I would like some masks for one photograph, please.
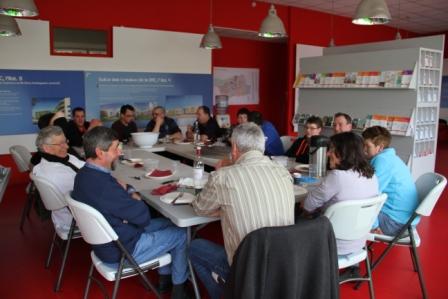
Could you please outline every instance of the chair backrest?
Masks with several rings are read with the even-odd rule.
[[[42,201],[46,209],[52,211],[61,209],[67,206],[63,193],[51,182],[45,178],[37,176],[30,172],[30,178],[34,183],[39,192]]]
[[[84,203],[77,201],[72,198],[70,194],[66,194],[65,198],[71,211],[73,216],[82,235],[84,240],[88,243],[93,245],[102,244],[108,243],[113,241],[118,240],[118,236],[108,222],[101,213],[92,207]]]
[[[418,178],[416,182],[416,186],[420,203],[416,210],[416,213],[422,216],[429,216],[441,195],[447,183],[447,179],[442,175],[435,173],[425,173]]]
[[[346,240],[356,240],[365,237],[370,231],[380,211],[382,206],[387,198],[387,194],[382,194],[375,197],[357,200],[349,200],[338,202],[328,207],[324,215],[329,218],[330,222],[332,223],[334,232],[337,239]]]
[[[9,148],[9,151],[13,158],[20,173],[21,172],[25,172],[30,171],[30,166],[31,154],[29,150],[25,147],[20,145],[14,145]]]
[[[283,147],[283,148],[285,152],[290,148],[293,143],[295,138],[290,136],[282,136],[280,137]]]

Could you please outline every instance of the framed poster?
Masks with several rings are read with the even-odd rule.
[[[213,99],[220,95],[227,95],[229,100],[229,105],[252,105],[259,104],[259,69],[253,68],[235,68],[213,67],[213,92],[214,96]]]

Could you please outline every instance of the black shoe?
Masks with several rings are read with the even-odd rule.
[[[159,283],[157,287],[158,292],[161,294],[162,294],[166,293],[170,291],[172,287],[172,282],[171,275],[160,275],[159,273]]]
[[[359,267],[355,267],[354,266],[347,268],[344,272],[339,275],[339,283],[347,282],[348,281],[357,279],[362,277],[359,270]]]

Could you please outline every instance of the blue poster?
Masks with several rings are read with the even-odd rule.
[[[0,135],[8,135],[34,133],[38,131],[37,121],[41,115],[51,112],[62,111],[69,117],[72,109],[79,106],[84,106],[84,79],[83,72],[75,71],[51,71],[29,70],[0,70]]]
[[[110,126],[119,116],[120,107],[125,104],[131,104],[136,110],[136,120],[138,127],[144,128],[151,118],[151,111],[156,106],[164,106],[167,110],[167,115],[176,119],[180,125],[191,124],[195,117],[196,108],[201,105],[212,107],[212,76],[205,74],[184,74],[129,72],[85,72],[85,87],[87,119],[100,118],[105,126]]]

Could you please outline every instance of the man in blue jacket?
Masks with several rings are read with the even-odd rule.
[[[155,258],[169,251],[172,257],[172,264],[159,269],[161,289],[167,289],[167,279],[171,275],[173,286],[172,298],[186,298],[184,284],[187,279],[188,274],[186,248],[186,231],[173,225],[169,220],[162,218],[151,219],[148,208],[131,186],[119,182],[110,173],[121,152],[118,139],[114,131],[105,127],[97,127],[84,134],[84,148],[87,161],[84,167],[80,169],[76,176],[72,195],[74,199],[87,204],[101,212],[117,234],[120,240],[128,251],[133,256],[138,264]],[[104,244],[94,245],[93,249],[96,255],[104,262],[114,264],[119,263],[121,255],[119,248],[112,242]]]

